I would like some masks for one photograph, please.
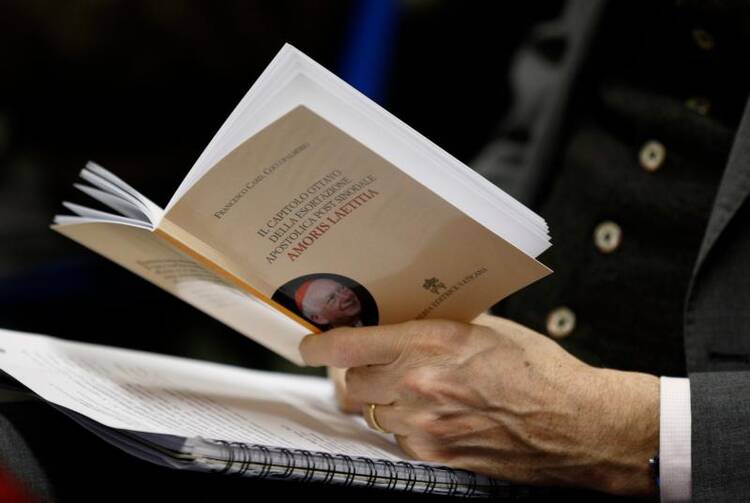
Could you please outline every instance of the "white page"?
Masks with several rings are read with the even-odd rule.
[[[95,173],[89,169],[86,168],[80,171],[79,176],[84,180],[100,190],[104,191],[116,196],[121,197],[140,209],[147,216],[150,223],[157,222],[161,216],[161,210],[158,211],[156,218],[154,215],[154,210],[150,209],[148,205],[142,200],[118,186],[99,174]],[[98,172],[106,172],[100,166]],[[90,161],[87,165],[93,165]]]
[[[279,447],[394,460],[406,459],[391,437],[371,431],[360,417],[344,415],[338,411],[330,382],[321,378],[255,371],[200,361],[62,340],[0,329],[0,368],[48,401],[75,411],[109,427],[146,432],[234,441]]]
[[[299,104],[304,104],[391,162],[492,231],[501,236],[532,257],[536,257],[550,245],[546,224],[542,218],[512,198],[318,64],[291,46],[285,45],[238,105],[202,154],[167,205],[167,212],[184,193],[214,165],[240,143]]]
[[[122,215],[126,217],[146,222],[150,222],[149,217],[139,208],[128,201],[120,197],[98,189],[83,184],[73,183],[74,187],[88,195],[88,196],[113,209]]]
[[[61,204],[72,212],[85,219],[95,221],[114,222],[142,227],[152,228],[150,222],[127,217],[106,212],[90,208],[66,201]]]
[[[133,198],[136,201],[145,208],[150,221],[153,223],[159,221],[162,215],[163,211],[160,207],[124,181],[109,171],[92,161],[88,161],[86,167],[85,171],[92,173]]]
[[[53,224],[58,225],[72,225],[86,223],[92,223],[111,222],[111,220],[94,217],[87,217],[67,215],[54,215]],[[123,225],[140,228],[145,230],[152,231],[153,229],[150,223],[142,222],[137,222],[117,222],[118,225]]]

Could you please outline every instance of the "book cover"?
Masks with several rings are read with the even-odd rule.
[[[468,321],[511,293],[551,272],[534,258],[550,245],[545,221],[291,46],[285,45],[235,109],[180,185],[165,211],[104,168],[90,162],[80,175],[89,184],[75,186],[118,214],[64,202],[76,216],[58,215],[52,228],[137,274],[297,364],[304,364],[297,348],[303,336],[339,326],[363,326],[432,318]]]

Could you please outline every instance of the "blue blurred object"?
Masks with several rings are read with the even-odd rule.
[[[398,0],[359,0],[353,11],[353,17],[345,45],[340,71],[340,76],[358,90],[381,105],[385,97],[394,40],[401,4]]]

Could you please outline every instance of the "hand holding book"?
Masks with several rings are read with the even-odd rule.
[[[88,184],[75,187],[116,213],[65,202],[72,215],[57,215],[53,229],[108,258],[299,365],[304,364],[300,341],[309,363],[346,367],[356,400],[380,404],[378,420],[401,437],[405,450],[422,458],[442,459],[429,442],[475,426],[458,421],[426,423],[424,415],[403,416],[396,403],[408,395],[410,406],[452,403],[442,393],[477,369],[460,362],[486,363],[483,352],[512,340],[468,322],[502,298],[552,272],[535,259],[551,244],[544,220],[293,47],[284,46],[213,138],[164,209],[99,165],[90,162],[80,175]],[[231,372],[189,363],[150,358],[148,403],[159,405],[157,422],[154,410],[141,415],[143,395],[124,393],[119,381],[138,387],[142,370],[134,355],[114,352],[112,360],[126,359],[132,375],[110,375],[106,365],[94,391],[78,380],[68,383],[77,393],[62,393],[54,383],[9,360],[5,370],[49,400],[72,411],[79,422],[137,456],[180,468],[285,477],[448,494],[489,495],[508,485],[483,476],[432,464],[410,464],[388,436],[369,431],[359,418],[345,417],[321,405],[326,383]],[[59,374],[79,374],[78,363],[52,356],[52,363],[63,361]],[[429,379],[441,358],[446,362],[444,381]],[[110,396],[106,407],[91,407],[91,393]],[[79,350],[101,361],[100,349],[63,347],[64,351]],[[180,409],[192,421],[173,424],[172,410]],[[42,357],[59,345],[38,340]],[[482,412],[474,402],[458,410]],[[402,372],[417,361],[425,365],[412,372]],[[248,389],[231,389],[241,377]],[[497,383],[488,374],[481,386]],[[318,339],[307,336],[334,328]],[[476,421],[495,419],[475,413]],[[414,320],[451,319],[447,321],[402,322]],[[226,417],[213,417],[217,406]]]
[[[594,368],[576,359],[551,339],[508,320],[483,314],[471,324],[434,320],[418,321],[380,327],[342,328],[304,338],[300,351],[308,364],[346,368],[344,402],[363,405],[365,418],[373,429],[382,428],[393,433],[402,449],[417,459],[440,463],[510,481],[549,485],[572,485],[625,495],[654,495],[656,490],[646,461],[658,447],[659,382],[656,376]],[[374,417],[370,416],[369,404],[376,404]]]

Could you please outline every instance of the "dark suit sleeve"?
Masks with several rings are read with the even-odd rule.
[[[750,501],[750,308],[750,234],[748,227],[750,220],[750,205],[746,204],[737,211],[708,255],[688,297],[686,313],[685,344],[691,389],[692,482],[694,502]],[[727,180],[727,197],[717,199],[715,213],[720,214],[729,206],[730,196],[739,192],[741,185],[736,176]],[[744,158],[741,165],[750,172],[750,163]]]
[[[692,478],[694,502],[748,501],[750,497],[750,371],[731,371],[723,372],[690,373],[692,428]]]

